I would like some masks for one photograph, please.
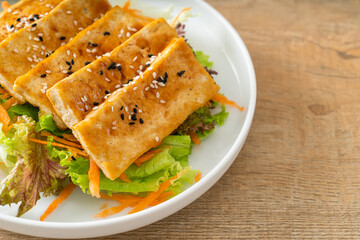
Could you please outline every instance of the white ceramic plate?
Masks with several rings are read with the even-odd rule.
[[[241,112],[234,108],[228,106],[229,117],[225,125],[216,129],[210,137],[204,140],[200,146],[194,146],[190,159],[190,164],[195,169],[200,169],[204,177],[197,183],[189,188],[179,195],[162,204],[131,215],[126,215],[126,211],[105,219],[94,219],[93,216],[106,201],[110,207],[115,205],[112,201],[95,199],[84,194],[78,189],[48,217],[47,222],[40,222],[39,218],[55,197],[42,198],[35,207],[21,218],[14,217],[18,208],[14,205],[10,207],[0,207],[0,227],[10,231],[34,236],[54,238],[79,238],[103,236],[132,230],[152,223],[168,216],[185,207],[199,197],[215,184],[230,166],[238,154],[244,143],[250,128],[255,109],[256,97],[256,84],[255,75],[251,59],[245,45],[229,22],[214,9],[202,0],[184,0],[180,1],[162,0],[148,0],[147,4],[167,8],[170,4],[174,4],[174,14],[178,13],[182,8],[191,6],[193,14],[199,14],[199,17],[191,18],[186,24],[186,35],[194,49],[203,51],[211,56],[215,63],[214,67],[220,74],[214,78],[221,87],[220,91],[240,105],[245,106],[245,111]],[[111,1],[117,3],[122,1]]]

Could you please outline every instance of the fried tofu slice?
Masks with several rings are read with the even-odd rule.
[[[94,20],[112,8],[107,0],[64,0],[48,14],[33,24],[18,31],[10,36],[0,43],[0,84],[13,96],[21,103],[25,102],[24,98],[13,90],[13,86],[16,79],[30,70],[38,63],[50,55],[64,43],[66,43],[80,31],[94,22]]]
[[[139,20],[126,13],[118,6],[108,12],[100,19],[82,31],[71,41],[67,44],[59,48],[54,54],[40,62],[37,66],[16,80],[14,87],[14,91],[25,97],[26,100],[32,104],[39,107],[42,112],[51,114],[58,127],[62,129],[67,128],[60,116],[55,111],[51,103],[46,95],[46,90],[69,75],[69,72],[74,72],[89,64],[104,54],[110,52],[115,48],[120,45],[136,32],[143,27]]]
[[[83,68],[72,75],[56,84],[47,91],[47,95],[54,108],[65,124],[70,128],[77,123],[85,118],[87,114],[107,99],[106,95],[122,87],[145,70],[156,57],[173,39],[178,37],[176,31],[171,27],[167,23],[164,19],[159,19],[150,23],[131,37],[123,44],[112,51],[110,55],[106,55]]]
[[[54,8],[64,0],[46,0],[42,1],[26,0],[21,0],[15,4],[5,11],[0,13],[0,42],[7,38],[8,36],[22,28],[29,26],[33,24],[38,20],[44,17],[45,14],[47,14]]]
[[[101,106],[98,110],[91,112],[85,119],[74,126],[73,131],[89,155],[102,170],[107,177],[115,181],[134,161],[151,148],[157,145],[187,119],[189,115],[209,101],[218,91],[219,87],[207,72],[196,59],[192,51],[183,38],[179,38],[164,50],[159,58],[153,62],[152,69],[148,69],[144,72],[143,76],[127,86],[114,92]]]

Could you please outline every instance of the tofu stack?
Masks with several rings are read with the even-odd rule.
[[[47,95],[57,113],[69,128],[81,121],[94,109],[98,108],[100,104],[104,102],[109,94],[133,81],[149,67],[159,53],[164,50],[173,39],[178,37],[176,31],[171,27],[167,23],[164,19],[159,19],[152,22],[135,34],[120,46],[115,49],[109,54],[97,60],[78,71],[72,75],[56,84],[47,91]]]
[[[33,24],[38,20],[42,18],[55,8],[59,4],[64,0],[45,0],[41,1],[27,0],[21,0],[15,4],[5,11],[0,13],[0,42],[5,39],[13,33],[17,32],[21,28],[27,27]]]
[[[25,103],[25,98],[14,91],[13,86],[16,79],[20,76],[26,73],[37,65],[41,61],[52,54],[56,50],[64,43],[66,43],[79,32],[84,28],[93,23],[95,19],[106,13],[111,7],[107,0],[64,0],[45,16],[41,19],[34,23],[17,31],[0,43],[0,84],[14,97],[21,103]]]
[[[14,88],[15,92],[23,96],[29,102],[33,105],[38,106],[43,113],[51,113],[55,122],[59,128],[63,129],[67,128],[60,116],[55,111],[52,105],[46,95],[46,91],[55,84],[104,55],[109,53],[115,48],[124,42],[135,33],[143,27],[143,24],[136,18],[126,13],[118,6],[116,6],[93,24],[83,30],[67,44],[61,47],[50,56],[42,61],[31,70],[24,75],[19,77],[15,82]],[[71,91],[75,90],[73,85],[66,91]],[[61,39],[66,40],[64,35]]]
[[[209,101],[218,91],[219,87],[196,59],[192,51],[183,38],[178,38],[167,46],[140,78],[136,79],[126,86],[116,91],[96,110],[87,115],[84,120],[73,126],[73,132],[91,157],[109,179],[114,180],[120,176],[134,161],[147,151],[160,143],[163,139],[174,131],[189,115]]]

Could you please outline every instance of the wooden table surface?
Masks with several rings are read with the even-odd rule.
[[[104,239],[297,239],[313,238],[320,239],[360,238],[360,33],[360,1],[296,0],[207,0],[233,24],[245,42],[253,59],[258,82],[258,101],[252,129],[243,149],[230,169],[214,187],[192,204],[175,214],[163,220],[143,228],[126,233],[108,237]],[[0,239],[34,239],[5,231],[0,231]]]

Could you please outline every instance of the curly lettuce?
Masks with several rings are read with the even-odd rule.
[[[54,194],[58,194],[62,189],[62,184],[66,177],[66,174],[63,167],[60,166],[59,162],[52,160],[48,154],[44,146],[29,141],[28,137],[36,138],[37,134],[35,128],[36,124],[34,120],[26,115],[18,118],[23,123],[14,124],[14,128],[8,131],[6,135],[0,130],[1,161],[5,163],[6,167],[9,172],[8,176],[0,182],[0,205],[4,205],[21,202],[20,206],[18,210],[17,216],[21,216],[32,208],[40,198],[40,192],[44,196],[48,196]]]

